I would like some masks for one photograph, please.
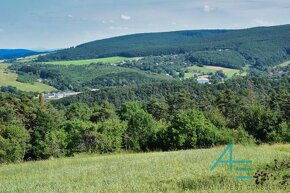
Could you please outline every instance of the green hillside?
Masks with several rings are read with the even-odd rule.
[[[128,60],[137,60],[141,58],[135,57],[137,58],[120,57],[109,57],[107,58],[89,59],[85,60],[81,60],[65,61],[60,61],[44,62],[47,64],[65,65],[84,65],[94,63],[116,63]]]
[[[286,174],[289,169],[280,173],[277,180],[270,180],[265,186],[256,186],[255,179],[247,180],[238,180],[234,177],[240,173],[235,171],[232,173],[226,172],[226,166],[222,166],[211,173],[210,168],[223,149],[224,147],[217,148],[190,150],[186,151],[153,153],[125,154],[107,155],[78,155],[75,157],[17,164],[0,165],[1,192],[12,193],[17,193],[28,192],[32,193],[41,192],[48,192],[52,193],[61,192],[85,192],[89,193],[102,192],[209,192],[231,192],[248,193],[250,188],[251,192],[269,192],[265,187],[272,186],[271,192],[274,191],[278,193],[289,192],[289,186],[279,186],[275,183],[280,179],[282,174]],[[274,158],[281,160],[290,158],[289,145],[257,146],[233,146],[234,159],[249,159],[254,162],[249,166],[254,170],[247,174],[253,176],[258,169],[264,168],[266,164],[273,163]]]
[[[173,32],[159,33],[137,34],[118,37],[95,41],[83,44],[76,47],[63,50],[56,52],[44,57],[40,57],[40,60],[44,61],[57,60],[71,60],[84,59],[104,57],[115,56],[123,56],[127,57],[149,55],[158,55],[164,53],[170,53],[175,50],[175,48],[185,43],[187,44],[192,41],[198,41],[207,37],[215,36],[222,33],[227,32],[224,30],[197,30],[195,31],[187,31]]]
[[[20,78],[21,77],[26,80],[30,77],[36,79],[40,79],[44,80],[43,82],[56,88],[59,90],[69,90],[82,91],[87,89],[102,88],[106,87],[115,86],[137,85],[149,82],[156,82],[169,79],[169,77],[161,74],[146,72],[135,68],[123,67],[115,65],[100,63],[97,64],[93,63],[89,65],[64,65],[33,63],[14,63],[10,68],[18,73]]]
[[[236,67],[241,67],[246,64],[250,64],[258,68],[263,68],[263,66],[274,65],[282,62],[286,60],[290,57],[290,38],[289,34],[290,30],[290,25],[282,25],[284,26],[262,27],[238,30],[195,30],[157,33],[137,34],[118,37],[95,41],[84,44],[71,48],[52,53],[45,56],[39,57],[39,61],[71,60],[88,59],[113,56],[134,57],[154,55],[176,54],[199,51],[199,56],[204,55],[203,52],[208,55],[208,51],[221,51],[226,50],[231,51],[233,56],[240,60],[244,60],[244,63],[235,64]],[[225,56],[218,61],[226,61],[231,58]]]
[[[10,86],[15,87],[19,90],[23,91],[42,92],[48,92],[56,90],[56,89],[50,86],[37,82],[29,83],[25,83],[17,81],[17,79],[18,75],[15,73],[7,69],[9,65],[4,63],[0,63],[0,87],[3,86]]]

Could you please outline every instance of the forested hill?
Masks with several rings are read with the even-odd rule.
[[[177,53],[181,52],[184,47],[190,43],[195,42],[200,42],[200,41],[210,37],[213,37],[226,32],[226,30],[195,30],[191,31],[164,32],[160,33],[148,33],[128,35],[100,40],[95,41],[87,43],[74,47],[58,51],[58,52],[39,58],[42,60],[67,60],[80,59],[93,58],[115,56],[124,56],[128,57],[132,56],[139,56],[156,55],[172,53]]]
[[[37,54],[37,52],[29,50],[23,49],[0,49],[0,58],[1,60],[6,59],[14,59],[27,56],[33,55]]]
[[[198,85],[194,79],[190,79],[183,81],[165,81],[157,83],[149,83],[139,86],[119,87],[103,89],[99,90],[100,91],[87,92],[74,96],[50,102],[56,106],[68,106],[76,102],[82,102],[91,105],[96,104],[100,104],[105,101],[107,101],[113,104],[118,108],[126,101],[139,101],[147,104],[151,99],[168,100],[168,97],[177,93],[184,92],[188,94],[190,98],[196,102],[200,106],[207,106],[216,96],[229,90],[240,96],[250,92],[255,92],[259,100],[265,99],[271,92],[281,90],[289,91],[289,81],[286,76],[273,78],[267,76],[263,77],[251,77],[247,76],[245,77],[237,77],[227,81],[223,84],[203,85],[199,84]]]
[[[140,34],[129,35],[94,41],[46,55],[39,58],[39,61],[64,60],[71,60],[95,58],[114,56],[124,56],[129,57],[155,55],[171,54],[175,54],[199,51],[198,56],[202,56],[207,57],[212,54],[216,55],[217,54],[212,52],[225,51],[231,51],[241,55],[245,60],[245,62],[255,66],[272,65],[280,62],[290,57],[290,25],[281,25],[283,26],[264,27],[236,30],[197,30]],[[205,53],[200,53],[205,51]]]

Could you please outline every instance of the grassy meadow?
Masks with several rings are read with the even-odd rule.
[[[141,58],[137,57],[133,58],[121,57],[107,57],[107,58],[89,59],[85,60],[81,60],[65,61],[60,61],[44,62],[47,64],[64,65],[84,65],[94,63],[116,63],[128,60],[137,60]]]
[[[187,73],[185,73],[185,78],[190,78],[196,75],[199,76],[209,73],[215,73],[217,71],[222,70],[229,78],[233,76],[235,74],[239,74],[240,72],[240,70],[229,68],[214,66],[206,66],[200,67],[196,65],[186,68],[190,71]]]
[[[285,67],[289,65],[290,65],[290,60],[287,61],[282,63],[276,66],[281,67]]]
[[[225,147],[219,147],[210,149],[201,149],[171,152],[164,152],[144,153],[134,154],[124,153],[108,155],[76,155],[75,157],[54,159],[43,161],[29,162],[16,164],[0,165],[0,192],[22,193],[27,192],[33,193],[40,192],[44,193],[65,192],[84,192],[88,193],[99,192],[218,192],[222,193],[227,192],[269,192],[268,190],[256,187],[254,179],[246,180],[241,180],[235,179],[236,172],[231,173],[227,172],[225,165],[221,165],[211,173],[210,168],[218,157]],[[271,162],[275,159],[290,159],[290,144],[286,145],[277,145],[247,146],[233,145],[233,156],[235,160],[240,159],[249,159],[254,162],[250,165],[246,165],[254,169],[248,175],[253,175],[256,169],[260,168]],[[289,192],[289,186],[288,189],[279,188],[270,190],[270,192]]]
[[[17,77],[17,74],[8,70],[7,68],[9,64],[1,63],[0,64],[0,87],[3,86],[11,86],[15,87],[20,90],[24,91],[41,92],[48,92],[53,91],[56,89],[52,87],[41,83],[35,82],[34,84],[24,83],[16,81]]]

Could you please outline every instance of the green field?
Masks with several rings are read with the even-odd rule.
[[[1,63],[0,64],[0,87],[3,86],[11,86],[15,87],[19,90],[25,91],[40,92],[48,92],[56,90],[52,87],[41,83],[35,82],[34,84],[24,83],[23,83],[16,81],[17,77],[17,74],[8,70],[7,68],[9,64]]]
[[[282,63],[276,66],[281,67],[285,67],[289,65],[290,65],[290,60],[287,61]]]
[[[28,192],[32,193],[37,192],[84,192],[88,193],[99,192],[218,192],[222,193],[227,192],[268,192],[270,191],[255,187],[254,179],[246,180],[241,180],[235,179],[237,172],[229,173],[225,164],[220,166],[215,171],[211,172],[210,168],[225,147],[217,147],[219,148],[190,150],[184,151],[129,154],[97,155],[77,155],[76,157],[55,159],[45,161],[29,162],[16,164],[0,165],[0,192],[5,192],[18,193]],[[249,159],[254,162],[250,165],[246,165],[254,170],[247,175],[253,175],[255,170],[276,159],[290,159],[290,145],[268,145],[247,147],[238,145],[233,145],[233,157],[235,160],[240,159]],[[278,189],[269,192],[288,192],[289,189]],[[239,168],[241,165],[234,165]]]
[[[60,61],[44,62],[47,64],[64,65],[84,65],[94,63],[116,63],[128,60],[137,60],[141,58],[139,57],[132,58],[122,57],[110,57],[106,58],[102,58],[94,59],[82,60],[64,61]]]
[[[185,73],[185,78],[190,78],[196,75],[196,76],[200,76],[205,75],[209,73],[214,73],[219,70],[222,70],[227,76],[227,77],[231,78],[234,74],[240,74],[240,70],[228,68],[215,66],[206,66],[200,67],[196,65],[186,68],[190,71],[187,73]]]

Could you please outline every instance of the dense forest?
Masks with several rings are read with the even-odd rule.
[[[0,162],[15,162],[25,160],[32,160],[47,159],[51,157],[72,156],[76,153],[84,152],[95,153],[109,153],[123,151],[140,151],[173,150],[210,147],[217,145],[232,143],[253,144],[257,143],[290,142],[289,115],[290,101],[288,76],[237,77],[221,84],[201,85],[191,79],[183,81],[172,81],[160,83],[149,83],[139,86],[109,88],[94,92],[89,92],[73,97],[47,103],[41,95],[36,98],[23,93],[16,94],[0,93]]]
[[[137,68],[132,67],[128,67],[121,65],[115,65],[99,63],[95,63],[88,65],[55,65],[36,63],[32,63],[15,63],[9,67],[10,69],[16,71],[18,75],[17,81],[21,82],[30,83],[36,82],[38,80],[42,80],[43,83],[50,85],[62,91],[70,90],[79,91],[83,91],[89,89],[102,88],[106,87],[121,86],[138,85],[143,84],[147,82],[158,82],[170,79],[165,73],[161,74],[158,74],[154,72],[141,70]]]
[[[134,101],[147,102],[151,98],[157,98],[161,100],[165,100],[167,96],[173,93],[184,91],[188,93],[190,98],[200,104],[206,103],[210,99],[215,96],[220,92],[225,92],[226,90],[230,90],[238,95],[245,93],[249,89],[253,90],[260,99],[260,100],[264,100],[267,95],[274,90],[278,90],[282,89],[287,91],[289,88],[289,82],[287,75],[280,77],[275,76],[271,77],[262,75],[258,77],[247,76],[245,77],[237,77],[220,84],[210,84],[202,85],[197,83],[194,79],[190,79],[182,81],[173,80],[155,83],[149,83],[138,86],[119,87],[102,89],[98,91],[87,92],[74,96],[51,102],[56,105],[62,104],[66,106],[77,101],[86,103],[90,105],[94,103],[99,103],[105,100],[114,104],[117,108],[123,103],[127,101]],[[207,97],[207,94],[214,95],[211,97]]]
[[[220,50],[216,51],[204,51],[194,52],[189,55],[188,58],[191,63],[195,63],[201,65],[205,65],[219,66],[233,68],[241,69],[245,66],[246,62],[244,57],[237,52],[236,51],[224,50]]]
[[[207,55],[208,60],[197,60],[204,65],[208,64],[204,62],[213,61],[211,57],[218,57],[218,62],[214,65],[229,66],[233,59],[227,56],[229,54],[238,60],[230,67],[240,68],[248,64],[260,69],[266,66],[277,64],[289,58],[290,54],[290,36],[289,38],[290,25],[282,25],[284,26],[265,27],[237,30],[197,30],[141,34],[129,35],[91,42],[74,47],[58,51],[38,58],[38,61],[69,60],[96,58],[112,56],[124,56],[129,57],[142,56],[161,55],[180,54],[193,52],[199,52],[192,55],[194,59],[202,55]],[[221,56],[217,56],[217,51],[231,51]]]

